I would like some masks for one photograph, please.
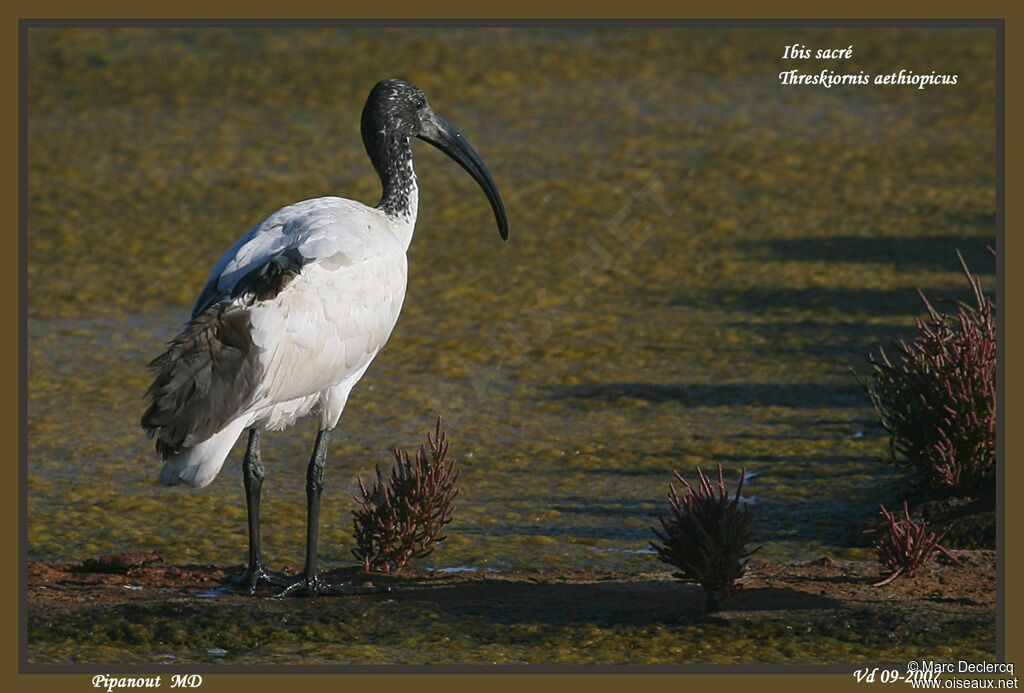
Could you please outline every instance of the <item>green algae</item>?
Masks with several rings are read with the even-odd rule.
[[[921,309],[916,288],[933,297],[964,297],[955,248],[991,290],[993,264],[983,248],[995,243],[995,40],[990,29],[249,29],[31,28],[28,32],[28,554],[31,559],[75,560],[118,551],[155,550],[168,562],[240,563],[245,547],[244,506],[236,453],[214,485],[197,493],[155,486],[158,465],[137,425],[148,362],[181,324],[214,259],[237,235],[282,204],[330,193],[374,203],[380,191],[357,134],[361,103],[375,79],[398,74],[418,84],[485,157],[510,211],[511,241],[500,244],[482,194],[461,171],[427,146],[415,145],[422,200],[405,309],[390,343],[354,392],[330,457],[320,545],[324,565],[348,564],[355,479],[390,461],[391,447],[418,447],[435,414],[443,414],[463,470],[463,490],[448,540],[429,560],[438,567],[650,570],[648,544],[673,468],[747,467],[763,556],[783,559],[864,555],[846,541],[850,521],[899,496],[903,476],[880,461],[885,442],[852,375],[872,349],[908,333]],[[294,566],[302,559],[304,468],[313,434],[308,422],[268,438],[263,540],[269,564]],[[810,45],[855,45],[855,68],[877,73],[899,67],[961,74],[956,88],[782,89],[776,84],[784,45],[798,41]],[[719,646],[675,651],[682,634],[603,629],[602,658],[626,642],[647,642],[635,657],[650,661],[789,661],[787,646],[843,662],[917,644],[856,643],[829,636],[763,645],[748,656],[723,633]],[[488,628],[455,636],[453,662],[472,650],[493,661],[568,661],[567,631],[545,627],[519,643],[508,628]],[[386,638],[348,643],[350,661],[396,661],[414,624],[395,623]],[[142,631],[98,631],[87,647],[153,657],[159,624]],[[323,661],[331,655],[297,635],[278,647],[288,661]],[[71,627],[54,635],[53,661],[73,661],[77,637]],[[244,652],[258,636],[240,632],[229,651]],[[355,632],[328,634],[333,648]],[[213,635],[200,635],[202,646],[219,647]]]

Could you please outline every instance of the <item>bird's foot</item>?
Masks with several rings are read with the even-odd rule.
[[[329,593],[331,585],[315,574],[311,576],[302,575],[297,580],[288,585],[285,589],[275,596],[278,598],[282,598],[290,596],[313,596]]]
[[[248,568],[244,574],[233,579],[236,588],[245,591],[250,595],[254,595],[261,584],[265,584],[278,587],[288,585],[288,580],[283,577],[269,572],[261,562]]]
[[[370,584],[362,585],[356,585],[347,582],[335,583],[328,582],[318,575],[308,576],[303,575],[297,580],[288,585],[283,591],[276,595],[276,598],[293,597],[293,596],[306,597],[322,595],[353,595],[372,594],[391,591],[389,587],[385,586],[379,587]]]

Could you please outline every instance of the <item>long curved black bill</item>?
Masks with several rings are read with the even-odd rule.
[[[508,225],[503,202],[495,184],[484,163],[478,154],[458,132],[439,117],[432,113],[430,119],[426,121],[417,137],[435,146],[462,166],[476,181],[484,191],[494,212],[500,234],[503,240],[508,239]]]

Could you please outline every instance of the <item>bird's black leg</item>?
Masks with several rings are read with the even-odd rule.
[[[323,429],[318,432],[313,452],[307,470],[307,536],[306,559],[301,578],[287,587],[279,596],[283,597],[294,594],[309,595],[324,593],[331,591],[330,585],[317,575],[317,548],[320,499],[325,480],[324,470],[331,429]]]
[[[306,559],[302,575],[277,596],[311,596],[319,594],[352,595],[388,592],[391,588],[368,585],[357,586],[347,583],[331,584],[319,576],[317,570],[317,552],[318,528],[321,493],[324,487],[325,477],[324,471],[328,445],[333,429],[319,430],[307,472],[307,536]]]
[[[280,584],[280,580],[266,571],[261,555],[260,543],[260,511],[261,489],[265,471],[261,458],[261,432],[256,426],[250,429],[249,438],[242,466],[247,508],[249,541],[248,568],[240,580],[241,587],[253,595],[259,582]]]

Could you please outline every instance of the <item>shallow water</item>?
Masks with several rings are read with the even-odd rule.
[[[394,74],[413,80],[485,158],[506,200],[512,237],[502,245],[482,194],[461,170],[424,144],[413,145],[421,187],[421,213],[410,255],[410,287],[398,328],[350,399],[330,454],[320,559],[327,566],[349,563],[356,477],[391,462],[392,447],[417,447],[440,413],[464,473],[455,523],[426,565],[440,568],[649,570],[657,566],[648,544],[672,474],[722,464],[731,480],[744,468],[763,557],[776,560],[869,555],[848,545],[850,523],[899,497],[903,475],[882,460],[886,443],[851,369],[864,373],[867,353],[911,333],[923,289],[929,297],[966,297],[954,250],[994,289],[994,263],[984,247],[995,243],[994,36],[991,31],[857,29],[828,31],[743,29],[105,30],[32,29],[29,33],[29,251],[28,558],[74,561],[108,552],[155,551],[167,562],[241,563],[246,549],[239,445],[214,485],[198,492],[155,485],[159,465],[138,426],[148,362],[181,325],[214,259],[237,235],[282,204],[329,193],[374,202],[380,192],[358,137],[358,111],[373,80]],[[268,564],[300,565],[304,528],[304,474],[314,423],[265,438],[264,541]],[[857,47],[850,69],[959,72],[959,85],[940,89],[778,87],[783,46],[793,42]]]

